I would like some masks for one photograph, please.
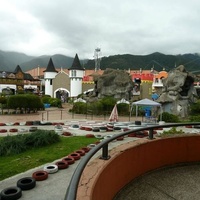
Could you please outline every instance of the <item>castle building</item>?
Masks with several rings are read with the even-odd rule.
[[[45,88],[45,94],[48,95],[53,96],[53,80],[58,72],[55,68],[53,62],[51,58],[50,58],[49,62],[47,66],[46,70],[44,70],[44,74]]]
[[[85,69],[84,71],[84,69],[81,65],[77,54],[76,55],[73,62],[72,66],[69,68],[69,72],[70,84],[71,97],[77,97],[78,95],[82,93],[82,83]]]
[[[40,85],[40,80],[36,78],[34,78],[28,73],[24,73],[19,65],[18,65],[13,72],[4,71],[0,71],[0,93],[2,93],[6,95],[10,95],[22,92],[28,93],[26,92],[32,92],[37,94],[39,91],[38,89]]]

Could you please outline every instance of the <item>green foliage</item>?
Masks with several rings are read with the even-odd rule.
[[[98,101],[89,103],[78,102],[74,103],[73,107],[71,111],[77,114],[84,114],[88,113],[96,115],[102,115],[106,113],[110,113],[115,105],[117,100],[112,97],[106,97]],[[128,104],[122,103],[117,105],[119,115],[125,115],[129,114],[129,109],[130,109]]]
[[[83,102],[75,102],[72,109],[72,112],[79,114],[85,114],[87,109],[87,104]]]
[[[112,111],[113,108],[116,103],[116,99],[112,97],[105,97],[101,99],[100,102],[103,106],[103,110],[106,111]]]
[[[8,107],[14,109],[22,109],[22,108],[26,110],[28,109],[31,110],[43,108],[43,105],[39,96],[32,94],[21,94],[17,95],[13,95],[8,98]]]
[[[200,122],[200,115],[193,115],[195,116],[190,116],[189,119],[191,122]]]
[[[162,121],[168,122],[175,123],[179,122],[179,120],[178,116],[172,114],[167,112],[163,112],[162,115]],[[161,115],[159,115],[158,119],[160,122],[161,118]]]
[[[46,95],[42,96],[42,102],[45,104],[50,104],[50,102],[51,96],[49,95]]]
[[[191,116],[195,115],[199,115],[200,111],[200,100],[196,101],[198,102],[192,104],[190,107],[190,114]]]
[[[42,98],[42,102],[45,104],[49,104],[53,107],[57,107],[61,108],[62,107],[62,103],[60,99],[56,98],[52,98],[52,97],[48,95],[44,95]]]
[[[0,156],[18,154],[27,150],[28,149],[35,147],[40,147],[55,143],[59,141],[60,139],[59,135],[54,132],[55,131],[37,130],[36,132],[25,135],[9,136],[4,137],[1,141],[0,139]]]
[[[172,127],[171,129],[167,131],[163,131],[162,135],[166,135],[175,134],[182,134],[185,132],[182,130],[177,130],[176,127]]]
[[[62,107],[62,103],[60,99],[56,98],[51,98],[50,97],[49,102],[52,107],[57,107],[61,108]]]
[[[19,135],[15,136],[9,136],[3,137],[3,138],[0,142],[0,156],[16,154],[18,154],[26,150],[28,148],[24,145],[25,137],[27,136],[23,135]]]
[[[97,102],[95,102],[88,104],[88,106],[87,110],[92,111],[93,114],[98,115],[103,114],[103,104],[99,101]]]
[[[194,54],[174,55],[167,55],[160,53],[156,52],[148,55],[132,55],[128,54],[120,55],[115,55],[107,57],[103,57],[101,60],[101,69],[104,70],[109,67],[109,68],[120,69],[127,69],[125,70],[131,69],[135,69],[139,70],[140,68],[148,70],[150,70],[153,65],[155,70],[160,71],[164,68],[168,71],[173,68],[174,68],[174,63],[178,64],[176,65],[178,66],[182,64],[183,63],[188,63],[186,67],[188,71],[195,71],[199,69],[200,62],[198,54]],[[89,69],[93,69],[95,64],[94,59],[92,60],[88,60],[88,61],[85,66]]]
[[[117,104],[118,114],[121,115],[125,115],[129,114],[130,110],[130,108],[129,104],[123,103],[119,103],[121,104]]]
[[[28,135],[25,140],[25,144],[26,146],[37,147],[45,146],[59,141],[59,135],[54,132],[55,131],[49,130],[51,131],[47,130],[37,130],[37,131],[33,133]]]
[[[7,104],[7,98],[4,96],[0,96],[0,104]]]

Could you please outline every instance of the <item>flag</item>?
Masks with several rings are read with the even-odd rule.
[[[109,118],[109,121],[112,122],[117,122],[118,120],[118,116],[117,105],[116,103],[113,109]]]

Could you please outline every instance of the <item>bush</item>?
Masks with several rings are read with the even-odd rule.
[[[27,136],[23,135],[19,135],[15,136],[7,136],[3,138],[0,142],[0,156],[12,155],[13,154],[18,154],[26,150],[28,148],[24,145],[25,137]]]
[[[18,154],[27,150],[31,148],[38,147],[40,147],[52,144],[57,142],[61,140],[60,139],[59,135],[54,132],[55,131],[38,130],[36,132],[25,135],[9,136],[4,137],[1,141],[0,139],[0,156],[5,156],[9,155]]]
[[[50,98],[49,101],[50,105],[54,107],[58,107],[61,108],[62,107],[62,103],[60,99],[56,98]]]
[[[200,112],[200,100],[199,100],[195,103],[193,103],[190,107],[190,115],[198,115]]]
[[[99,115],[103,114],[103,106],[101,102],[99,100],[98,102],[94,102],[87,105],[87,111],[93,111],[91,112],[95,115]]]
[[[172,127],[171,129],[167,131],[163,131],[162,135],[168,135],[179,134],[183,134],[184,133],[183,130],[177,130],[176,127]]]
[[[116,103],[116,99],[112,97],[105,97],[99,101],[101,102],[103,106],[103,110],[106,111],[107,111],[111,112],[113,108]]]
[[[191,122],[200,122],[200,115],[193,115],[195,116],[190,116],[189,119]]]
[[[50,102],[51,96],[49,95],[46,95],[42,96],[42,102],[45,104],[50,104]]]
[[[25,140],[25,145],[31,147],[38,147],[45,146],[51,144],[52,144],[59,141],[60,139],[59,135],[54,132],[55,131],[43,130],[39,130],[35,131],[35,132],[28,135],[27,136]]]
[[[123,103],[119,103],[121,104],[117,104],[117,107],[119,115],[128,115],[130,111],[129,112],[130,108],[129,104]]]
[[[0,96],[0,104],[7,104],[7,98],[3,96]]]
[[[60,99],[56,98],[52,98],[52,97],[48,95],[44,95],[42,98],[42,103],[45,104],[49,104],[53,107],[57,107],[61,108],[62,107],[62,103]]]
[[[167,112],[163,112],[162,115],[162,121],[175,123],[179,122],[179,120],[178,116],[172,114]],[[161,115],[159,115],[158,119],[160,122],[161,118]]]
[[[17,109],[19,108],[20,110],[24,109],[25,111],[28,110],[36,110],[44,107],[43,106],[43,105],[39,96],[32,94],[20,94],[18,95],[13,95],[8,98],[8,107],[13,109]]]
[[[79,114],[85,114],[87,109],[87,104],[82,102],[77,102],[75,103],[74,104],[72,110],[72,112]]]

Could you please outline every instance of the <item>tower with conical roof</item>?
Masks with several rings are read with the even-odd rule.
[[[47,95],[51,95],[49,96],[53,97],[53,83],[52,85],[53,80],[58,72],[57,70],[56,72],[56,70],[53,63],[52,59],[51,57],[47,66],[46,70],[44,70],[44,74],[45,86],[45,94]]]
[[[82,82],[84,74],[84,68],[81,66],[80,61],[77,54],[76,54],[72,65],[69,69],[70,86],[70,91],[71,95],[69,96],[73,97],[77,97],[80,94],[82,93]]]

